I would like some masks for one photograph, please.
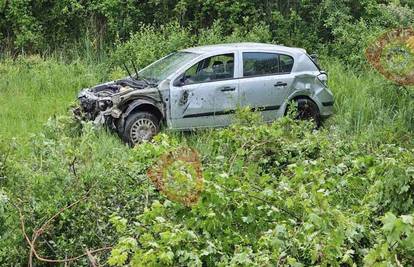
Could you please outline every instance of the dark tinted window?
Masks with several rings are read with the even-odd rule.
[[[289,56],[285,55],[280,55],[275,53],[253,52],[244,52],[243,55],[243,76],[245,77],[267,75],[283,73],[290,73],[293,67],[293,58]]]
[[[280,55],[280,62],[279,60],[280,68],[280,73],[290,73],[293,67],[293,65],[294,61],[292,57],[287,55],[281,54]]]
[[[199,62],[191,67],[185,72],[184,77],[184,84],[191,84],[205,82],[234,78],[234,54],[224,54],[207,58]]]

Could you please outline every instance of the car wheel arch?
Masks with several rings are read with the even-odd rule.
[[[119,119],[119,121],[117,124],[118,131],[121,132],[123,131],[125,126],[125,122],[128,116],[136,112],[144,111],[147,112],[151,113],[156,116],[159,121],[162,122],[166,119],[165,118],[164,114],[156,104],[148,100],[142,99],[136,99],[138,100],[133,100],[127,104],[122,115]]]
[[[314,117],[315,115],[314,119],[316,123],[316,127],[314,128],[319,128],[322,124],[322,122],[320,114],[320,106],[319,106],[317,101],[306,95],[296,95],[295,97],[291,98],[285,103],[284,107],[285,107],[283,115],[286,116],[288,113],[288,107],[290,102],[296,102],[300,105],[300,101],[306,101],[310,102],[311,106],[313,105],[316,110],[315,109]]]
[[[291,101],[297,101],[301,99],[305,99],[310,101],[314,103],[317,106],[319,113],[321,109],[321,104],[317,100],[313,98],[309,95],[301,94],[295,94],[291,96],[290,96],[286,101],[283,106],[284,106],[283,116],[284,115],[286,115],[288,111],[288,106]]]

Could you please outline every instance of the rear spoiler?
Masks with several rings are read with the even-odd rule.
[[[318,55],[316,54],[310,54],[312,55],[308,55],[308,56],[318,69],[320,71],[322,70],[319,64],[319,62]]]
[[[316,54],[313,54],[309,55],[310,57],[314,62],[315,63],[319,65],[318,55]]]

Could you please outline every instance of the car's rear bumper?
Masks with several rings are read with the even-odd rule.
[[[320,113],[321,117],[325,118],[331,116],[333,114],[334,110],[334,100],[330,101],[326,101],[321,103],[322,104],[320,108]]]

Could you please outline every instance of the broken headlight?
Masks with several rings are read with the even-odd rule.
[[[88,99],[88,98],[84,96],[79,98],[80,104],[81,107],[84,112],[90,112],[94,111],[95,107],[95,105],[96,101],[94,100]]]
[[[111,107],[112,107],[112,101],[110,100],[99,100],[98,103],[98,108],[100,111],[104,111]]]

